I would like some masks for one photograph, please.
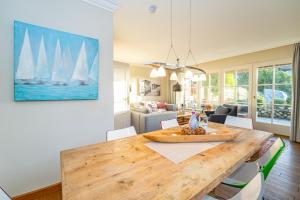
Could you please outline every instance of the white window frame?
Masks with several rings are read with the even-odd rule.
[[[225,76],[226,72],[233,71],[235,71],[235,76],[238,71],[248,71],[249,75],[248,90],[248,97],[247,101],[248,105],[248,117],[251,117],[252,115],[252,105],[251,100],[253,88],[252,87],[253,77],[252,70],[253,66],[251,64],[247,64],[245,65],[241,65],[229,67],[227,67],[223,69],[221,75],[222,73],[222,83],[221,88],[222,92],[222,96],[221,100],[222,104],[224,104],[226,103],[224,98],[225,96],[225,86],[226,88],[225,81]]]

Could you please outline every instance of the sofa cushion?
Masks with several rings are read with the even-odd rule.
[[[168,111],[176,111],[177,109],[177,105],[175,104],[166,104],[167,110]]]
[[[226,114],[231,110],[229,108],[222,106],[218,106],[215,111],[215,114],[219,114],[217,115],[221,114],[224,115],[222,114]]]
[[[223,106],[230,109],[230,110],[227,114],[227,115],[234,116],[236,117],[237,115],[238,110],[238,106],[237,105],[223,104]]]
[[[150,109],[146,107],[139,104],[131,104],[130,108],[133,112],[134,111],[146,114],[146,113],[150,113]]]

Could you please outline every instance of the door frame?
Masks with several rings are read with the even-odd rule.
[[[288,136],[290,136],[291,131],[290,126],[287,126],[269,123],[257,122],[256,119],[256,111],[257,107],[256,103],[257,89],[257,80],[258,76],[257,71],[258,68],[264,66],[272,66],[281,64],[292,63],[292,59],[291,58],[287,58],[285,59],[275,60],[266,62],[262,62],[253,64],[252,71],[252,96],[251,101],[252,115],[253,125],[255,129],[271,132],[277,134]]]

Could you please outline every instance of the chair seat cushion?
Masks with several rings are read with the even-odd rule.
[[[247,162],[253,162],[257,160],[263,156],[270,148],[275,142],[277,138],[273,137],[269,139],[263,143],[261,148],[252,156],[251,157]]]

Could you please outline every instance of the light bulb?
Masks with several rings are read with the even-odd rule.
[[[158,76],[158,70],[155,68],[154,67],[151,71],[150,76],[152,78],[157,78]]]
[[[170,80],[175,81],[179,80],[178,79],[176,72],[172,71],[174,72],[171,73]]]
[[[194,82],[200,81],[200,79],[199,75],[194,75],[192,79],[193,83]]]
[[[206,79],[206,75],[204,73],[199,75],[201,76],[199,77],[201,81],[205,81]]]
[[[162,66],[161,65],[158,69],[158,77],[165,77],[166,76],[166,72],[164,67]]]
[[[191,70],[187,70],[185,73],[185,78],[190,79],[194,78],[193,77],[193,74]]]

